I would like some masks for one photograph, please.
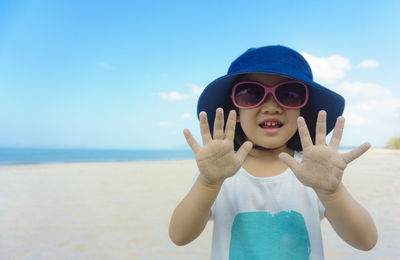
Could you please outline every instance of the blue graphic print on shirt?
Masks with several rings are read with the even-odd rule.
[[[257,212],[253,212],[239,213],[235,218],[232,225],[229,259],[271,259],[275,260],[296,259],[309,259],[311,250],[308,233],[303,216],[299,213],[295,211],[282,211],[273,215],[267,212],[261,211]]]

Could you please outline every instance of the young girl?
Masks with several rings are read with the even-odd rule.
[[[281,46],[267,46],[246,51],[232,63],[226,75],[215,80],[206,87],[199,99],[198,108],[203,147],[199,145],[188,130],[184,130],[185,137],[194,153],[199,170],[192,188],[175,210],[172,216],[169,231],[171,240],[178,245],[184,245],[197,238],[204,229],[209,219],[214,220],[214,226],[211,259],[324,259],[320,225],[321,218],[326,217],[338,235],[349,244],[361,250],[370,250],[377,243],[377,233],[375,225],[367,211],[353,199],[341,181],[345,166],[369,149],[370,144],[366,143],[344,154],[338,151],[344,125],[344,118],[340,116],[344,108],[344,98],[313,81],[311,69],[303,57],[294,50]],[[326,135],[334,128],[330,142],[326,145]]]

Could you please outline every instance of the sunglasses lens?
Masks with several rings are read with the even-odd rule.
[[[256,84],[250,83],[244,83],[237,86],[234,93],[235,101],[239,106],[244,107],[250,107],[255,105],[259,103],[262,99],[264,95],[264,91],[263,87]]]
[[[277,98],[282,105],[289,107],[297,107],[302,105],[305,103],[306,95],[306,87],[303,85],[299,83],[288,83],[280,86],[276,89],[276,93],[275,93]]]

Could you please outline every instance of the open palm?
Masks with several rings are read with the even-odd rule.
[[[326,111],[320,111],[317,120],[315,146],[312,141],[303,116],[298,118],[298,128],[303,150],[303,157],[300,163],[296,161],[293,157],[286,153],[282,153],[278,156],[284,163],[290,167],[298,179],[305,185],[310,187],[319,192],[323,192],[329,194],[335,192],[341,182],[344,170],[349,163],[363,154],[370,148],[370,144],[367,142],[348,152],[344,153],[339,153],[338,149],[342,136],[344,125],[344,117],[338,117],[330,143],[326,145]]]
[[[211,137],[206,113],[202,111],[199,115],[200,123],[200,127],[203,143],[203,147],[200,146],[191,134],[189,130],[185,128],[184,133],[185,137],[195,156],[198,167],[200,171],[200,177],[204,179],[208,184],[213,185],[221,184],[225,179],[234,175],[238,171],[251,148],[252,148],[252,143],[248,141],[241,146],[237,152],[234,151],[234,144],[233,144],[236,122],[236,111],[230,111],[226,124],[225,133],[223,127],[224,127],[223,108],[218,108],[216,112],[213,131],[213,137]]]

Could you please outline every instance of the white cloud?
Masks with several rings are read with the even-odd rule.
[[[300,52],[310,65],[313,72],[314,78],[318,81],[322,83],[330,83],[342,78],[345,77],[347,71],[351,70],[350,60],[348,58],[338,55],[333,55],[326,57],[317,57],[307,53]]]
[[[361,62],[361,63],[357,65],[357,68],[367,69],[371,69],[378,68],[380,65],[379,61],[371,59],[366,59]]]
[[[354,82],[342,82],[335,88],[335,92],[336,91],[345,97],[348,96],[366,96],[372,98],[377,98],[381,97],[382,98],[391,96],[391,93],[389,89],[383,87],[378,84],[374,83]]]
[[[162,127],[168,127],[174,125],[172,122],[164,121],[160,121],[162,122],[158,122],[158,125]]]
[[[191,84],[192,90],[192,92],[196,95],[200,96],[203,91],[206,88],[204,87],[199,86],[196,84]]]
[[[183,133],[183,131],[181,130],[173,130],[175,131],[171,131],[170,134],[175,135],[182,135]]]
[[[158,93],[158,94],[162,99],[170,101],[178,101],[183,100],[188,98],[188,96],[183,94],[176,91],[171,91],[173,92],[162,92]]]
[[[184,113],[182,116],[182,118],[187,119],[192,119],[193,117],[194,116],[190,113]]]
[[[400,107],[400,99],[392,98],[386,97],[388,98],[380,99],[373,99],[357,104],[356,108],[361,111],[368,112],[369,114],[374,113],[376,112],[374,111],[381,111],[378,113],[384,113],[390,115],[394,115],[398,114],[398,110]]]
[[[396,97],[389,89],[385,88],[378,84],[374,83],[352,82],[343,82],[337,86],[334,90],[343,96],[346,101],[346,109],[344,115],[348,124],[355,126],[364,126],[367,131],[373,131],[378,128],[382,129],[383,125],[386,128],[391,128],[395,127],[397,121],[396,118],[400,118],[400,97]]]
[[[359,145],[366,141],[370,141],[373,146],[384,146],[387,140],[400,132],[400,96],[386,88],[376,83],[350,82],[343,82],[337,86],[334,90],[345,97],[346,105],[344,115],[346,122],[342,143],[345,145]]]
[[[200,96],[205,87],[201,87],[196,84],[190,84],[189,86],[191,87],[192,93],[190,94],[184,94],[177,91],[165,92],[160,92],[155,95],[158,95],[161,99],[165,100],[172,101],[179,101],[194,97],[196,97]]]
[[[346,117],[346,124],[349,124],[355,126],[361,126],[366,125],[370,123],[371,123],[371,121],[363,116],[359,114],[356,114],[352,112],[346,112],[350,110],[348,108],[344,114],[345,119]]]

